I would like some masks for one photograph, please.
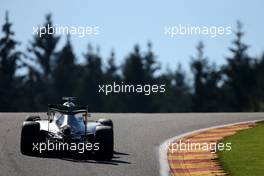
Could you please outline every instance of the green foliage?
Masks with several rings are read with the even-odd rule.
[[[102,68],[102,59],[99,55],[99,48],[97,52],[98,53],[94,53],[92,45],[88,45],[88,50],[86,54],[84,54],[84,59],[85,57],[86,62],[82,69],[82,75],[79,84],[80,86],[77,95],[82,103],[89,104],[90,109],[94,111],[95,112],[99,112],[103,111],[103,100],[102,98],[103,94],[98,93],[98,85],[99,85],[103,84],[104,74]]]
[[[225,85],[229,95],[231,97],[228,102],[235,111],[249,111],[255,108],[253,102],[255,98],[256,84],[257,80],[256,79],[256,64],[252,58],[248,56],[247,52],[248,46],[242,42],[242,38],[244,34],[242,30],[242,26],[241,22],[237,22],[237,30],[235,33],[236,37],[233,43],[234,47],[230,48],[232,56],[227,58],[228,65],[223,66],[223,72],[227,79],[225,81]]]
[[[52,74],[53,70],[53,66],[55,59],[56,52],[55,50],[57,45],[60,38],[51,33],[45,33],[45,34],[41,36],[37,34],[33,37],[33,41],[30,42],[30,46],[28,49],[28,56],[29,60],[28,65],[29,71],[29,75],[27,78],[25,90],[27,95],[31,98],[27,100],[29,105],[30,106],[35,106],[29,109],[34,109],[38,111],[44,110],[49,102],[54,101],[53,80]],[[51,30],[48,26],[53,26],[52,21],[51,14],[46,15],[46,21],[44,25],[46,31]]]
[[[214,64],[210,65],[208,60],[204,55],[203,51],[204,47],[204,43],[200,42],[197,47],[197,51],[198,51],[196,58],[192,58],[191,67],[192,73],[193,71],[194,81],[194,94],[192,97],[192,109],[196,112],[212,112],[219,111],[219,110],[218,106],[221,105],[221,101],[219,99],[219,95],[221,94],[221,90],[218,86],[219,82],[220,82],[221,76],[218,70],[217,71]]]
[[[228,151],[219,151],[219,155],[221,164],[228,173],[233,176],[246,176],[251,175],[258,176],[262,176],[264,171],[264,163],[263,159],[264,155],[263,148],[264,142],[263,138],[264,128],[263,121],[257,127],[242,131],[232,136],[231,136],[224,140],[224,143],[231,143],[232,150]]]
[[[155,57],[151,50],[150,46],[149,44],[149,49],[148,53],[144,56],[140,51],[140,49],[138,45],[136,45],[133,52],[129,54],[129,55],[125,60],[125,62],[122,68],[123,78],[124,85],[125,84],[133,84],[138,85],[136,84],[142,85],[147,84],[152,85],[155,81],[154,74],[156,70],[155,65]],[[129,93],[122,96],[121,99],[124,103],[121,107],[122,111],[129,112],[154,112],[157,110],[152,96],[147,96],[143,94],[135,93]]]
[[[76,90],[76,86],[78,83],[78,67],[76,64],[76,59],[72,49],[72,45],[71,45],[69,37],[68,36],[66,44],[62,49],[61,51],[57,53],[57,57],[56,58],[52,75],[53,85],[53,89],[56,93],[55,98],[66,96],[74,96]]]
[[[15,99],[18,94],[18,85],[20,81],[18,77],[17,78],[15,74],[21,56],[21,52],[17,51],[16,47],[19,43],[15,40],[13,39],[14,33],[11,29],[12,24],[9,21],[8,12],[6,12],[5,22],[2,28],[2,31],[4,35],[0,40],[0,98],[1,102],[0,111],[13,111],[16,107],[16,103],[15,103],[9,100]]]
[[[204,45],[201,41],[197,47],[197,55],[191,58],[190,68],[191,68],[193,81],[190,81],[180,63],[175,70],[168,70],[162,73],[160,72],[161,66],[154,51],[152,49],[152,43],[147,43],[147,51],[141,51],[138,45],[127,55],[121,65],[116,65],[115,60],[115,53],[112,51],[105,65],[98,46],[95,52],[93,46],[89,44],[87,50],[83,56],[86,62],[82,64],[77,63],[77,58],[74,53],[72,44],[68,35],[66,42],[62,48],[57,48],[60,37],[53,34],[46,33],[41,36],[35,34],[29,45],[27,53],[22,53],[16,50],[16,46],[20,43],[13,39],[14,33],[11,29],[11,24],[8,19],[8,15],[6,15],[5,23],[2,28],[3,35],[0,39],[0,98],[1,102],[0,111],[45,111],[48,103],[60,102],[61,96],[77,96],[81,104],[88,104],[91,111],[96,112],[208,112],[231,111],[262,111],[264,107],[264,54],[259,58],[253,58],[247,55],[247,50],[248,46],[241,41],[244,34],[241,23],[239,21],[236,30],[232,48],[230,48],[231,56],[227,58],[227,63],[221,67],[216,67],[204,54]],[[113,82],[118,84],[147,85],[162,84],[166,86],[166,92],[147,95],[140,93],[114,93],[107,95],[99,92],[99,85],[106,84],[113,84]],[[53,25],[50,13],[46,17],[44,25],[47,31],[49,26]],[[17,74],[21,66],[27,70],[24,75]]]

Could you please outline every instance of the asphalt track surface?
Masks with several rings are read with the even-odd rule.
[[[113,160],[107,162],[91,160],[79,160],[68,158],[47,158],[33,157],[22,155],[19,150],[21,126],[23,121],[28,113],[0,113],[0,175],[7,176],[28,176],[32,175],[37,176],[90,176],[154,176],[159,175],[159,161],[158,148],[161,143],[167,139],[180,134],[190,131],[217,125],[252,120],[257,120],[264,119],[264,113],[206,113],[198,114],[194,113],[186,114],[92,114],[94,119],[101,118],[110,118],[114,121],[115,139],[115,152]],[[34,113],[45,117],[45,113]]]

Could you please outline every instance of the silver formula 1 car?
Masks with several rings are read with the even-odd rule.
[[[100,119],[96,121],[87,120],[90,117],[87,106],[77,106],[72,102],[76,99],[73,97],[63,97],[64,102],[63,105],[52,104],[48,106],[47,119],[42,119],[38,116],[28,116],[23,123],[21,134],[21,141],[20,145],[21,153],[27,155],[35,156],[45,152],[55,152],[62,152],[66,153],[68,152],[72,153],[76,152],[84,156],[90,156],[90,154],[103,159],[111,159],[113,156],[114,141],[113,132],[113,122],[109,119]]]

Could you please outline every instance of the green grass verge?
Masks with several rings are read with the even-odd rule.
[[[256,127],[238,132],[238,133],[223,140],[224,143],[232,142],[231,143],[232,150],[228,151],[219,151],[218,154],[220,163],[223,167],[226,172],[233,176],[264,176],[264,122],[260,122]]]

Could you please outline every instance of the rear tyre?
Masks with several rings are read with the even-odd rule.
[[[95,154],[98,159],[102,159],[109,160],[113,158],[114,144],[113,128],[109,126],[97,126],[96,129],[95,139],[95,143],[98,143],[99,149],[100,150],[95,151]]]
[[[21,134],[20,149],[22,154],[27,155],[33,156],[39,153],[38,152],[36,149],[33,149],[33,143],[37,143],[39,140],[40,124],[36,122],[30,121],[25,121],[23,124]]]
[[[25,121],[32,121],[41,120],[39,116],[30,115],[26,117]]]
[[[113,123],[111,119],[100,119],[96,122],[98,122],[105,126],[109,126],[113,128]]]

